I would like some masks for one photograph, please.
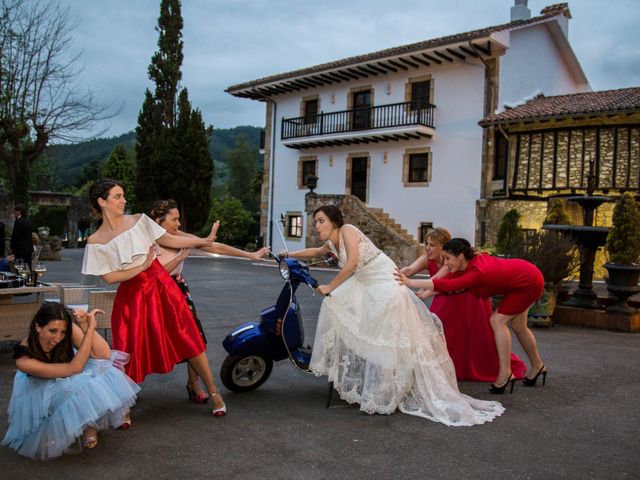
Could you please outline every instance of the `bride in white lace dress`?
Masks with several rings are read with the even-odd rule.
[[[331,251],[338,255],[341,270],[329,284],[318,286],[318,292],[327,296],[323,301],[319,316],[310,368],[318,376],[327,375],[342,399],[350,403],[358,403],[361,410],[368,413],[391,414],[396,410],[453,426],[466,426],[485,423],[502,414],[504,409],[499,402],[477,400],[461,393],[458,388],[453,364],[448,354],[440,321],[412,291],[396,282],[393,276],[395,264],[353,225],[345,225],[340,208],[328,204],[314,211],[314,222],[319,238],[326,242],[323,246],[288,253],[291,257],[301,258],[318,257]]]

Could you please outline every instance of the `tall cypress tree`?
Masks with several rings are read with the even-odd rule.
[[[176,111],[176,100],[180,81],[182,77],[181,68],[183,60],[183,45],[182,36],[183,20],[181,14],[180,0],[161,0],[160,15],[156,29],[159,33],[158,50],[153,56],[148,71],[149,78],[155,83],[155,94],[156,106],[162,126],[170,128],[175,127],[177,118]]]
[[[162,0],[157,29],[159,33],[158,50],[153,56],[148,71],[149,78],[155,83],[154,94],[147,90],[136,130],[137,139],[136,150],[137,161],[136,194],[139,209],[147,209],[154,200],[172,198],[176,200],[181,210],[185,230],[195,231],[205,222],[210,205],[210,192],[213,174],[213,162],[208,149],[209,133],[205,127],[200,112],[192,109],[186,88],[180,90],[181,68],[183,59],[182,22],[180,0]]]
[[[193,110],[189,100],[187,88],[183,88],[180,93],[178,103],[178,120],[176,131],[178,154],[181,160],[180,176],[175,176],[173,182],[174,191],[181,192],[179,206],[183,214],[183,222],[192,231],[200,230],[206,221],[211,204],[211,198],[210,194],[213,176],[213,161],[209,149],[208,141],[210,133],[205,126],[201,113],[198,109]]]

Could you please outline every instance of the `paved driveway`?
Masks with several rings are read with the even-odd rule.
[[[149,376],[133,413],[133,427],[128,431],[110,431],[101,435],[99,448],[47,462],[25,460],[7,448],[0,448],[1,477],[8,480],[50,478],[81,479],[104,478],[109,480],[143,478],[166,479],[309,479],[351,478],[355,479],[428,478],[482,479],[557,478],[595,479],[640,478],[640,335],[568,327],[535,331],[541,352],[550,369],[546,388],[516,387],[514,394],[501,397],[506,413],[488,425],[454,428],[399,413],[390,416],[366,415],[339,400],[325,410],[327,381],[297,372],[286,361],[275,365],[272,376],[258,391],[236,395],[221,388],[230,412],[221,420],[209,415],[207,407],[186,401],[186,367],[179,364],[171,374]],[[225,354],[220,341],[236,324],[256,318],[260,309],[273,303],[282,283],[274,266],[259,266],[243,260],[215,258],[189,258],[184,270],[209,339],[208,351],[216,377]],[[81,250],[65,250],[63,262],[49,262],[46,281],[79,281]],[[0,352],[0,412],[7,412],[14,366],[6,345]],[[320,300],[304,289],[299,295],[309,340],[311,344]],[[483,399],[494,399],[483,383],[463,382],[459,386],[464,393]],[[320,282],[330,278],[331,272],[315,273]],[[0,415],[0,433],[6,430],[6,416]]]

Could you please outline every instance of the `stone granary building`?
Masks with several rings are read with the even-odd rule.
[[[640,192],[640,87],[553,96],[540,95],[521,105],[487,117],[479,123],[485,130],[486,139],[482,198],[478,203],[477,222],[480,226],[479,239],[480,243],[492,243],[495,239],[500,219],[510,208],[516,208],[522,215],[521,223],[525,229],[538,230],[542,224],[546,214],[549,197],[560,197],[586,193],[590,173],[593,177],[593,193],[615,198],[625,191]],[[594,225],[610,226],[613,203],[605,203],[599,207],[594,218]],[[576,205],[567,204],[574,224],[582,224],[581,214]]]
[[[434,226],[448,227],[453,234],[479,243],[482,227],[477,221],[477,203],[494,192],[488,187],[487,132],[477,123],[507,104],[513,104],[541,92],[547,95],[562,95],[591,90],[568,39],[570,12],[567,3],[550,5],[533,18],[524,0],[519,0],[512,6],[510,22],[382,50],[234,85],[226,89],[231,95],[265,102],[266,114],[261,230],[265,242],[277,250],[283,247],[273,225],[283,212],[285,219],[285,231],[291,250],[316,245],[310,213],[318,202],[340,204],[349,221],[359,226],[382,249],[401,265],[412,261],[418,254],[425,235]],[[311,186],[320,197],[307,195]]]

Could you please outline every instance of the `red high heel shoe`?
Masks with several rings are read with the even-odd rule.
[[[123,430],[127,430],[131,427],[132,423],[131,418],[129,413],[127,413],[124,418],[124,419],[123,423],[116,429]]]
[[[213,416],[218,417],[222,417],[226,416],[226,405],[222,406],[224,407],[218,408],[213,408],[212,411]],[[213,402],[213,397],[217,396],[219,392],[214,392],[216,393],[211,394],[210,398],[212,399],[212,404]]]
[[[189,399],[195,403],[202,404],[206,404],[210,398],[209,395],[203,392],[196,393],[192,386],[188,384],[187,383],[186,388],[188,393]]]

